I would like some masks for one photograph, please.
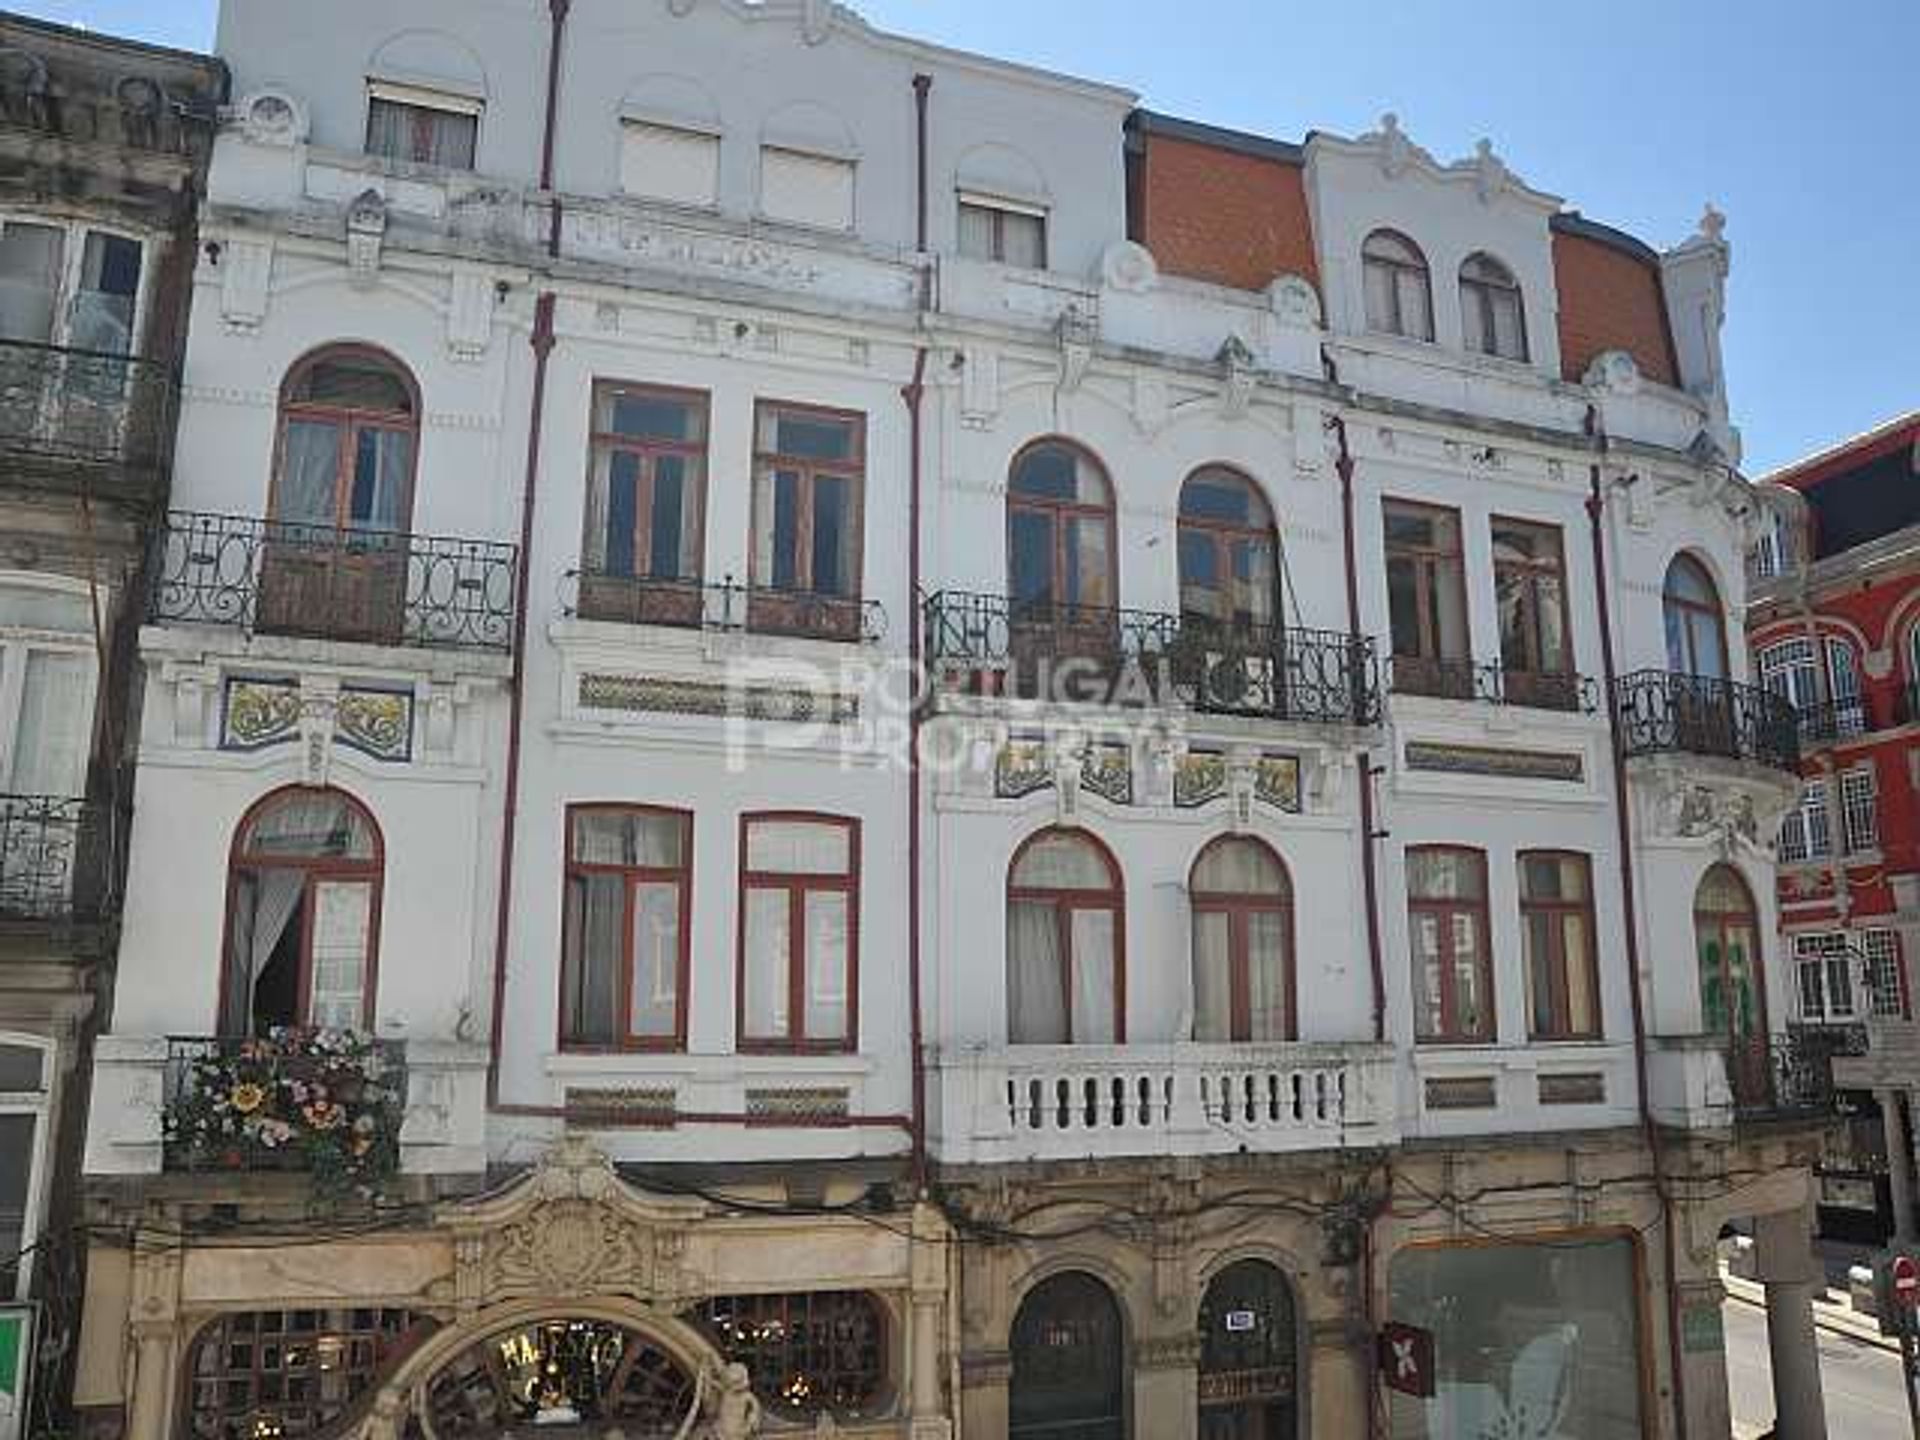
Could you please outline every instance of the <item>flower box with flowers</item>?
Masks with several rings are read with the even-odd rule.
[[[354,1032],[323,1029],[277,1029],[261,1038],[175,1041],[170,1061],[164,1127],[168,1168],[199,1171],[295,1170],[309,1172],[322,1187],[365,1191],[397,1169],[406,1086],[397,1046]]]

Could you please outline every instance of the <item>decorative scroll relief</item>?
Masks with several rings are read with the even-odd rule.
[[[1584,756],[1578,753],[1519,750],[1487,746],[1409,741],[1404,755],[1409,770],[1511,779],[1544,780],[1579,784],[1585,779]]]
[[[251,751],[317,737],[322,745],[341,744],[384,762],[405,762],[413,759],[414,697],[411,692],[352,686],[304,686],[296,680],[231,677],[225,683],[219,746],[226,751]]]
[[[800,723],[852,724],[859,719],[859,696],[841,692],[670,679],[661,677],[588,674],[580,676],[578,702],[582,709],[706,716]]]

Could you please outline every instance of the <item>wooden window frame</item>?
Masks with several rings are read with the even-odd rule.
[[[1450,949],[1445,963],[1448,968],[1439,989],[1441,1013],[1439,1032],[1431,1034],[1420,1033],[1422,1001],[1414,1006],[1415,1043],[1419,1045],[1488,1045],[1497,1043],[1499,1030],[1490,916],[1489,869],[1486,850],[1477,847],[1440,843],[1408,846],[1404,856],[1408,863],[1417,855],[1449,853],[1473,856],[1479,869],[1481,894],[1478,900],[1416,897],[1410,884],[1406,887],[1409,918],[1409,957],[1415,983],[1424,987],[1422,960],[1413,947],[1415,924],[1420,916],[1431,915],[1441,921],[1442,933],[1452,940],[1455,916],[1466,915],[1476,920],[1480,954],[1477,958],[1478,978],[1485,994],[1485,1030],[1466,1033],[1459,1028],[1452,968],[1457,962]]]
[[[1127,989],[1124,878],[1116,857],[1104,842],[1087,831],[1051,825],[1027,837],[1014,851],[1007,868],[1006,905],[1008,915],[1014,903],[1045,904],[1052,910],[1060,956],[1067,1044],[1094,1043],[1075,1040],[1073,1022],[1076,959],[1072,936],[1073,914],[1083,911],[1103,911],[1113,916],[1114,1018],[1112,1045],[1126,1044]],[[1090,845],[1103,862],[1111,883],[1104,889],[1015,885],[1013,877],[1026,850],[1045,839],[1063,836]]]
[[[1184,596],[1187,585],[1183,560],[1186,539],[1191,536],[1203,539],[1213,551],[1217,576],[1232,576],[1233,543],[1264,543],[1269,549],[1276,593],[1268,597],[1268,625],[1277,629],[1282,610],[1280,593],[1280,542],[1273,508],[1254,479],[1236,466],[1209,463],[1193,470],[1183,481],[1176,511],[1176,565],[1180,590]],[[1264,526],[1189,516],[1186,512],[1187,490],[1196,481],[1215,481],[1229,477],[1244,488],[1267,518]]]
[[[1387,226],[1370,231],[1363,239],[1361,249],[1363,290],[1362,295],[1362,312],[1369,331],[1432,344],[1435,339],[1431,276],[1431,267],[1422,248],[1401,232]],[[1375,268],[1387,271],[1394,279],[1390,288],[1393,306],[1393,325],[1384,330],[1374,326],[1366,314],[1364,282],[1367,273]],[[1399,280],[1405,275],[1417,275],[1427,295],[1427,333],[1417,334],[1407,329],[1407,318],[1401,308]],[[1385,237],[1405,247],[1419,258],[1417,263],[1394,257],[1368,254],[1368,247],[1376,237]]]
[[[754,411],[754,498],[751,509],[750,566],[753,586],[770,596],[792,595],[858,605],[864,597],[864,529],[868,415],[862,411],[775,399],[756,399]],[[854,538],[847,594],[826,595],[816,590],[812,573],[812,548],[816,482],[823,477],[850,481],[851,502],[848,522]],[[763,472],[795,471],[800,479],[794,547],[794,572],[801,582],[789,588],[774,585],[770,576],[758,574],[759,535],[774,524],[772,515],[759,514],[759,478]],[[854,454],[846,462],[795,456],[762,447],[761,440],[767,421],[782,414],[847,423],[854,440]]]
[[[1116,499],[1111,475],[1103,461],[1090,449],[1063,436],[1043,436],[1024,444],[1009,463],[1006,510],[1007,590],[1010,605],[1014,604],[1017,591],[1014,581],[1014,518],[1020,513],[1045,515],[1053,521],[1053,543],[1049,574],[1052,610],[1091,611],[1117,610],[1119,594],[1119,564]],[[1058,447],[1090,465],[1104,486],[1105,504],[1041,499],[1015,493],[1012,479],[1035,451]],[[1103,607],[1087,607],[1084,602],[1064,599],[1064,583],[1069,572],[1067,536],[1069,519],[1099,519],[1106,530],[1107,580],[1111,603]]]
[[[956,204],[956,225],[960,211],[971,209],[990,215],[990,253],[983,257],[969,257],[1000,265],[1013,265],[1006,259],[1005,222],[1009,216],[1037,220],[1040,226],[1040,258],[1035,270],[1044,271],[1049,268],[1049,212],[1044,208],[994,200],[965,191],[958,193]]]
[[[1504,579],[1517,576],[1525,587],[1526,639],[1529,663],[1524,669],[1510,669],[1506,664],[1504,628],[1500,632],[1502,674],[1507,678],[1521,678],[1521,693],[1529,693],[1527,681],[1562,682],[1576,674],[1571,600],[1564,527],[1553,523],[1497,514],[1489,518],[1489,533],[1493,543],[1494,592],[1497,603]],[[1539,580],[1547,577],[1558,581],[1561,633],[1564,638],[1565,664],[1550,669],[1543,662],[1543,605],[1539,591]],[[1556,557],[1553,561],[1500,559],[1498,537],[1503,528],[1528,531],[1552,540]]]
[[[691,970],[692,882],[696,815],[689,809],[657,805],[594,801],[570,803],[565,810],[560,966],[561,996],[556,1032],[556,1046],[565,1053],[683,1053],[687,1044]],[[624,919],[622,924],[618,1018],[623,1038],[611,1044],[569,1039],[566,1034],[567,924],[566,894],[576,878],[594,874],[624,876]],[[634,926],[636,891],[640,885],[676,884],[680,917],[675,979],[675,1027],[672,1036],[638,1036],[631,1032],[634,978]],[[593,814],[624,816],[644,815],[672,817],[683,823],[680,866],[632,866],[614,863],[579,861],[574,855],[576,819]]]
[[[230,1038],[251,1038],[252,1031],[234,1031],[229,1023],[237,1018],[226,1014],[231,992],[235,911],[243,869],[298,869],[304,873],[295,1026],[300,1029],[311,1025],[313,950],[312,888],[316,880],[358,880],[368,882],[369,918],[361,1020],[361,1029],[372,1031],[378,979],[386,848],[382,831],[369,807],[340,787],[295,784],[279,787],[256,800],[236,824],[230,844],[217,1008],[220,1033]],[[281,800],[300,795],[338,797],[366,823],[375,853],[369,860],[308,859],[280,856],[259,857],[243,849],[243,843],[255,821]]]
[[[401,524],[395,535],[410,535],[416,494],[421,436],[420,391],[412,372],[390,352],[375,346],[356,344],[327,345],[302,356],[288,369],[281,386],[277,408],[275,448],[268,506],[268,519],[279,522],[289,428],[297,421],[336,425],[338,436],[334,474],[334,529],[352,532],[352,464],[361,432],[406,433],[410,441],[403,501],[399,508]],[[292,400],[297,385],[318,365],[337,360],[370,361],[391,372],[406,387],[412,408],[403,423],[396,423],[396,413]],[[307,522],[281,521],[292,525]]]
[[[1530,363],[1530,348],[1523,291],[1510,268],[1490,254],[1476,252],[1461,263],[1459,278],[1463,316],[1462,342],[1469,352],[1521,364]],[[1510,355],[1499,350],[1495,320],[1495,297],[1509,294],[1513,299],[1518,323],[1519,353]],[[1466,311],[1471,308],[1477,311],[1488,346],[1476,346],[1471,339],[1472,327],[1466,324]],[[1469,276],[1468,267],[1481,264],[1499,272],[1505,279],[1495,280],[1482,275]]]
[[[1725,609],[1720,590],[1708,568],[1694,556],[1683,552],[1674,556],[1667,568],[1661,592],[1663,626],[1668,613],[1677,611],[1685,615],[1710,617],[1718,645],[1719,675],[1731,678],[1725,618]],[[1674,593],[1672,583],[1676,568],[1684,565],[1696,571],[1713,597],[1711,604]],[[1686,638],[1688,670],[1674,673],[1703,678],[1707,674],[1699,668],[1699,657],[1694,651],[1694,634],[1692,625],[1685,625],[1682,631]]]
[[[1530,1041],[1600,1041],[1605,1037],[1601,1003],[1592,857],[1584,852],[1552,848],[1521,850],[1516,857],[1523,960],[1528,992],[1528,1032]],[[1529,897],[1525,873],[1530,860],[1578,861],[1583,875],[1585,898],[1574,900]],[[1564,919],[1569,916],[1585,919],[1586,953],[1579,963],[1585,974],[1593,1005],[1592,1027],[1582,1031],[1572,1026],[1570,994],[1576,959],[1567,953]],[[1547,962],[1552,1027],[1543,1030],[1536,1027],[1533,987],[1532,918],[1543,915],[1550,920]]]
[[[619,452],[635,457],[638,467],[635,487],[634,572],[617,578],[664,584],[700,585],[704,582],[708,476],[712,433],[710,392],[705,390],[634,382],[602,380],[594,382],[589,403],[595,422],[589,441],[588,486],[598,486],[602,458]],[[692,488],[693,527],[696,540],[693,575],[658,576],[652,572],[653,534],[653,502],[657,460],[665,455],[699,461],[699,481]],[[596,428],[603,402],[622,395],[637,396],[692,407],[699,415],[701,439],[697,442],[677,442],[651,437],[642,437]],[[583,554],[593,554],[597,548],[602,557],[601,571],[605,574],[606,535],[594,536],[590,532],[583,534]],[[601,496],[603,515],[611,512],[611,490]],[[609,462],[606,481],[611,485],[611,466]],[[582,522],[591,521],[591,506]]]
[[[1294,894],[1291,875],[1281,856],[1266,842],[1250,835],[1219,836],[1201,849],[1189,871],[1189,901],[1192,915],[1220,914],[1227,917],[1229,929],[1228,952],[1230,1009],[1230,1034],[1226,1043],[1242,1044],[1291,1042],[1298,1039],[1299,1026]],[[1281,916],[1283,989],[1287,1001],[1285,1034],[1272,1041],[1256,1042],[1251,1037],[1251,917],[1259,913]],[[1282,876],[1283,894],[1279,897],[1257,893],[1202,891],[1192,879],[1211,851],[1234,844],[1253,845],[1265,853]]]
[[[861,822],[858,818],[804,810],[747,811],[738,818],[739,867],[737,896],[736,1027],[738,1049],[743,1053],[776,1054],[850,1054],[858,1051],[859,1037]],[[807,947],[806,903],[809,893],[839,893],[847,897],[846,1032],[841,1038],[817,1039],[804,1034],[805,1016]],[[753,890],[785,891],[788,897],[787,1036],[751,1036],[747,1030],[748,898]],[[848,870],[840,875],[816,872],[756,871],[749,866],[751,830],[756,823],[829,825],[848,832]]]
[[[1458,508],[1387,496],[1382,499],[1383,572],[1389,575],[1394,559],[1408,559],[1415,567],[1416,624],[1422,649],[1410,655],[1393,651],[1396,688],[1451,698],[1464,698],[1472,692],[1472,675],[1465,673],[1472,665],[1470,617],[1466,579],[1463,518]],[[1389,532],[1393,513],[1450,519],[1456,541],[1452,548],[1396,542]],[[1445,653],[1435,601],[1443,586],[1450,589],[1461,613],[1468,648],[1458,655]],[[1402,683],[1400,668],[1411,661],[1417,683],[1410,686]],[[1392,594],[1388,584],[1388,647],[1393,650]]]
[[[1736,1010],[1729,1002],[1726,1037],[1731,1040],[1763,1040],[1769,1033],[1767,986],[1758,908],[1745,877],[1724,861],[1709,867],[1697,881],[1693,900],[1695,983],[1699,985],[1702,942],[1711,932],[1719,941],[1720,976],[1723,992],[1730,994],[1731,973],[1727,963],[1727,937],[1734,925],[1744,928],[1749,942],[1749,963],[1756,1000],[1756,1024],[1750,1038],[1735,1035]],[[1745,905],[1738,909],[1708,906],[1701,902],[1709,880],[1723,870],[1738,883]]]

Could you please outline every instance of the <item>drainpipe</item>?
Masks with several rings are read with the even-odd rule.
[[[1617,677],[1603,529],[1604,502],[1601,464],[1607,452],[1607,440],[1597,409],[1589,405],[1584,426],[1597,456],[1590,466],[1590,494],[1587,502],[1603,665],[1613,757],[1612,767],[1618,850],[1639,1112],[1644,1141],[1649,1151],[1663,1226],[1662,1258],[1667,1298],[1667,1328],[1676,1440],[1685,1440],[1688,1433],[1680,1303],[1677,1285],[1676,1247],[1679,1239],[1665,1168],[1665,1157],[1650,1098],[1648,1048],[1641,981],[1636,888],[1624,746],[1617,695]]]
[[[554,166],[562,57],[565,26],[572,0],[549,0],[551,25],[540,178],[541,189],[550,197],[548,254],[556,259],[560,253],[562,208],[554,191]]]
[[[910,699],[908,766],[908,969],[912,1099],[912,1165],[917,1192],[925,1194],[927,1178],[926,1101],[922,983],[921,767],[920,740],[923,714],[917,693],[921,683],[923,652],[920,614],[923,413],[924,381],[928,350],[924,341],[917,349],[912,380],[901,391],[909,422],[909,643],[910,679],[915,693]],[[918,303],[923,323],[931,300],[927,253],[928,229],[928,113],[932,76],[921,72],[913,77],[916,119],[917,185],[916,243],[922,269]]]
[[[1379,917],[1375,845],[1377,840],[1373,788],[1375,773],[1370,754],[1363,748],[1358,755],[1361,861],[1367,941],[1372,990],[1374,1040],[1378,1043],[1386,1039],[1385,1010],[1385,985]],[[1362,637],[1357,570],[1353,475],[1354,470],[1344,418],[1335,414],[1329,421],[1338,445],[1336,468],[1341,486],[1341,494],[1346,602],[1352,661],[1358,667]],[[1353,692],[1359,695],[1359,676],[1355,674]]]

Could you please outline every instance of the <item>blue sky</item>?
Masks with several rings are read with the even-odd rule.
[[[1746,438],[1746,471],[1756,474],[1920,404],[1920,161],[1914,66],[1920,53],[1920,2],[1899,0],[1615,0],[1603,7],[1489,0],[1467,7],[1426,0],[1183,0],[859,0],[855,8],[880,27],[1133,87],[1155,109],[1295,140],[1311,127],[1356,134],[1393,109],[1412,138],[1446,160],[1467,154],[1483,134],[1523,179],[1661,247],[1685,238],[1708,199],[1728,214],[1734,264],[1726,345],[1735,418]],[[211,45],[216,0],[13,0],[26,13],[191,48]]]

